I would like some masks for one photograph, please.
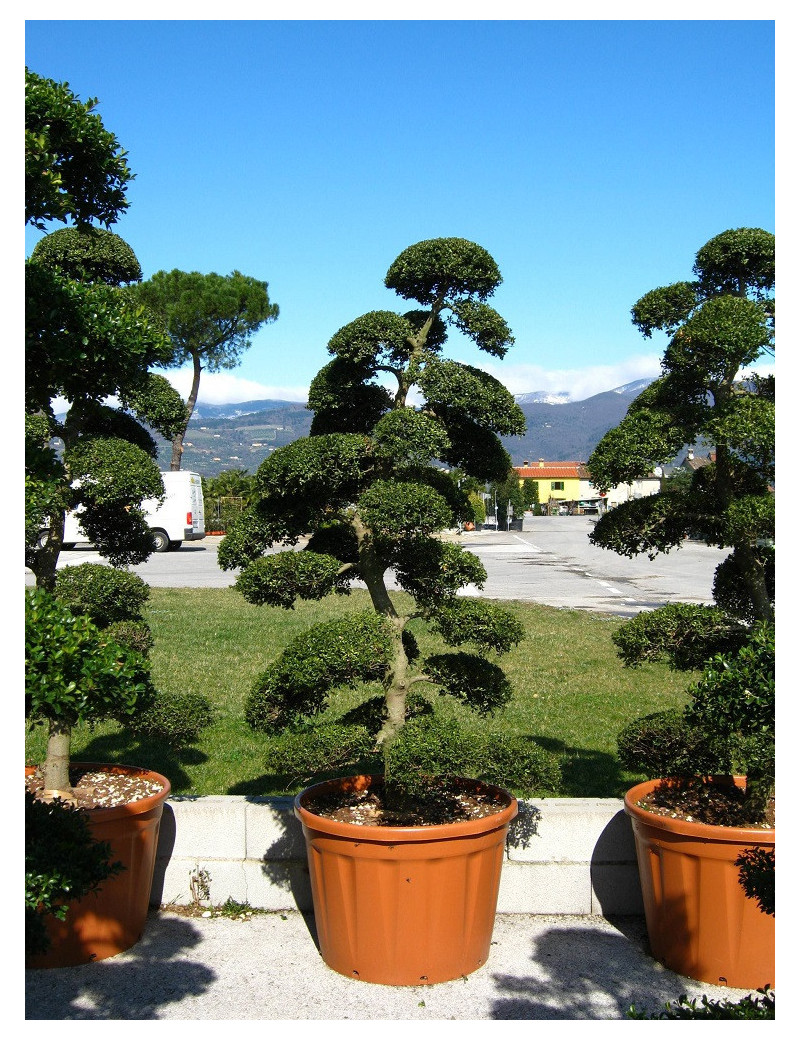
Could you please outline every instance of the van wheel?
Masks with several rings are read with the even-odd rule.
[[[49,530],[44,530],[39,532],[36,544],[38,549],[43,549],[47,544],[49,536]]]
[[[156,529],[151,531],[152,537],[155,544],[155,552],[167,552],[170,547],[170,542],[167,534],[164,530]]]

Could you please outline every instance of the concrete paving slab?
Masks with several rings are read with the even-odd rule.
[[[30,1020],[370,1020],[431,1021],[460,1020],[625,1020],[630,1005],[651,1013],[683,994],[721,999],[742,997],[746,991],[706,985],[674,975],[648,956],[643,918],[618,918],[498,914],[488,963],[468,977],[431,986],[391,987],[357,981],[335,973],[324,964],[316,947],[313,916],[294,911],[260,914],[245,922],[224,917],[191,918],[167,911],[152,912],[141,942],[123,954],[95,964],[48,970],[26,970],[26,1018]]]

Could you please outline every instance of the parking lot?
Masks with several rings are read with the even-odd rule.
[[[487,530],[445,535],[479,556],[488,574],[483,590],[469,586],[463,594],[535,602],[562,608],[598,611],[626,617],[671,602],[710,603],[714,571],[728,552],[690,541],[650,562],[645,555],[632,560],[590,545],[588,537],[596,518],[589,516],[526,517],[521,533]],[[154,554],[144,563],[131,568],[153,587],[224,587],[234,584],[237,572],[222,572],[217,563],[218,536],[208,536],[202,540],[184,543],[179,550]],[[59,567],[104,560],[93,549],[80,547],[60,554]],[[33,584],[33,575],[26,569],[26,584]]]

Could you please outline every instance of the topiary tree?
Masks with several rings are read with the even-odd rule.
[[[256,474],[257,501],[229,531],[218,552],[223,569],[243,568],[235,584],[249,602],[291,608],[297,599],[319,599],[333,592],[346,594],[355,579],[366,584],[372,609],[329,620],[298,637],[257,680],[245,705],[249,725],[268,734],[309,725],[326,706],[334,689],[365,683],[382,687],[382,696],[364,702],[364,713],[375,718],[372,747],[381,755],[388,790],[396,795],[429,782],[435,754],[421,774],[403,760],[403,734],[421,689],[447,694],[486,714],[508,701],[513,691],[493,659],[519,643],[524,631],[513,613],[496,605],[456,596],[467,583],[481,586],[486,576],[480,560],[457,545],[441,540],[436,533],[472,516],[467,493],[437,462],[485,481],[505,478],[511,462],[498,437],[523,432],[525,419],[513,398],[498,381],[479,369],[444,358],[442,351],[450,324],[494,357],[503,357],[513,339],[502,317],[485,302],[501,281],[496,263],[482,247],[460,238],[426,240],[406,249],[389,268],[384,284],[421,308],[403,313],[371,311],[340,329],[327,345],[332,358],[312,382],[308,404],[315,412],[310,436],[273,452]],[[411,630],[412,622],[424,623],[453,648],[471,644],[477,651],[422,655]],[[386,582],[389,569],[414,605],[404,610]],[[266,552],[279,542],[294,544],[306,533],[311,536],[303,551]],[[363,748],[350,730],[342,735],[356,751]],[[412,386],[419,392],[420,404],[410,404]]]
[[[734,611],[741,619],[773,620],[774,576],[773,568],[775,443],[774,378],[739,377],[765,353],[772,353],[774,320],[774,236],[764,230],[741,228],[719,234],[698,251],[694,266],[695,280],[653,290],[641,298],[632,308],[633,322],[648,338],[658,329],[671,336],[662,361],[662,376],[635,399],[623,421],[603,437],[587,462],[595,485],[601,490],[645,476],[656,465],[674,457],[682,446],[702,438],[715,446],[711,464],[698,469],[689,483],[668,481],[660,494],[627,502],[600,518],[589,540],[628,557],[645,552],[651,557],[680,545],[689,532],[711,545],[733,549],[718,571],[714,589],[718,605]]]
[[[130,414],[102,403],[108,394],[128,394],[133,406],[144,413],[156,429],[169,425],[169,396],[146,370],[164,348],[163,334],[143,317],[142,310],[126,296],[122,280],[140,276],[139,266],[129,246],[110,232],[94,228],[59,230],[38,242],[28,263],[30,289],[26,367],[26,474],[38,528],[26,525],[26,560],[40,584],[53,588],[67,509],[75,510],[87,535],[113,564],[142,562],[154,549],[141,505],[145,498],[162,498],[164,491],[157,463],[157,447],[151,434]],[[51,402],[59,394],[71,402],[64,420],[56,419]],[[56,296],[70,305],[56,305],[57,320],[48,309]],[[58,438],[64,446],[57,451]]]
[[[45,80],[26,70],[26,221],[43,230],[51,220],[73,220],[76,226],[60,229],[40,240],[26,263],[26,344],[25,367],[26,442],[26,561],[39,584],[52,589],[63,538],[64,511],[75,508],[87,533],[114,564],[143,561],[154,548],[140,507],[143,499],[162,497],[164,489],[156,463],[156,445],[148,432],[130,415],[105,406],[105,398],[130,393],[142,400],[154,387],[147,374],[150,366],[171,356],[170,342],[160,325],[131,295],[129,285],[141,279],[141,269],[133,251],[120,237],[91,223],[112,224],[126,207],[125,188],[132,176],[115,137],[105,130],[92,101],[82,104],[65,85]],[[66,420],[58,421],[52,407],[59,396],[69,402]],[[166,424],[163,402],[155,411]]]

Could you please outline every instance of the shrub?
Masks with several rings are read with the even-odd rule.
[[[85,563],[75,566],[69,566],[57,571],[55,591],[59,599],[68,605],[74,614],[87,614],[99,628],[104,628],[116,622],[141,619],[143,608],[149,596],[149,586],[136,574],[100,564]]]
[[[683,712],[677,709],[670,709],[636,718],[620,731],[617,740],[618,756],[623,766],[631,771],[645,773],[649,779],[713,773],[721,770],[708,736],[703,730],[692,726],[687,722]]]
[[[122,620],[109,625],[104,631],[106,635],[121,645],[145,656],[149,655],[154,644],[154,640],[148,624],[143,620]]]
[[[718,608],[677,602],[652,611],[638,614],[615,632],[612,638],[625,665],[634,667],[643,662],[666,659],[672,667],[681,670],[690,670],[702,667],[707,659],[717,653],[736,652],[747,638],[747,627],[731,618],[726,612]]]
[[[714,1000],[704,994],[701,998],[689,998],[683,994],[678,1000],[666,1004],[664,1010],[653,1014],[639,1013],[633,1004],[626,1017],[638,1020],[670,1020],[689,1019],[724,1020],[775,1019],[775,992],[765,988],[757,991],[758,995],[750,994],[738,1000]]]
[[[213,713],[210,703],[204,696],[194,693],[178,694],[159,692],[152,704],[127,721],[128,728],[134,732],[163,740],[177,751],[198,740],[199,732],[213,721]]]
[[[274,664],[257,679],[248,697],[245,708],[246,720],[255,729],[269,732],[322,710],[329,690],[343,686],[355,686],[357,682],[381,678],[385,674],[390,647],[387,621],[371,611],[364,611],[326,622],[302,634],[288,646]]]
[[[431,786],[433,779],[438,775],[466,776],[499,785],[509,785],[530,794],[544,790],[556,791],[561,783],[561,771],[557,757],[543,749],[530,739],[512,735],[471,735],[467,740],[457,722],[424,715],[408,721],[397,740],[393,742],[387,757],[387,776],[396,771],[402,775],[404,788],[411,793],[420,793]]]
[[[369,754],[374,747],[374,740],[365,726],[357,725],[334,724],[305,727],[296,731],[287,731],[273,737],[268,741],[265,765],[268,771],[287,776],[288,787],[300,783],[306,784],[313,777],[336,772],[343,767],[350,767]]]

